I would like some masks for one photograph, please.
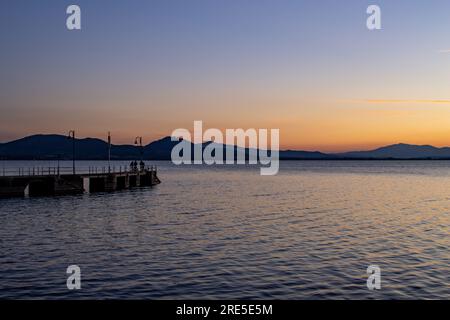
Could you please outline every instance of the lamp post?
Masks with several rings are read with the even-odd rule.
[[[110,163],[111,159],[111,135],[109,131],[108,133],[108,173],[111,173],[111,167]]]
[[[71,139],[72,139],[72,150],[73,156],[72,154],[73,168],[73,174],[74,176],[76,172],[75,165],[75,131],[70,129],[68,138]]]

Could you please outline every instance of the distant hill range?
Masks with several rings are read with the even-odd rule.
[[[349,159],[428,159],[450,159],[450,147],[438,148],[427,145],[420,146],[418,145],[396,144],[368,151],[358,151],[342,153],[329,154],[318,152],[287,150],[280,151],[280,160],[326,160]],[[65,136],[59,135],[33,135],[17,140],[0,144],[0,159],[13,160],[41,160],[72,159],[72,141]],[[86,160],[106,160],[108,153],[108,143],[102,140],[91,138],[76,139],[76,158]],[[155,141],[143,147],[144,160],[170,160],[172,149],[179,141],[171,141],[170,136],[165,138]],[[139,159],[141,148],[133,145],[111,145],[111,159],[116,160],[124,160]],[[237,149],[237,147],[223,145],[224,153],[226,148],[232,148]],[[212,142],[202,143],[203,148]],[[245,153],[248,154],[249,150],[245,148]],[[195,145],[191,144],[191,149]]]
[[[384,147],[369,151],[361,151],[342,153],[338,156],[349,158],[368,159],[450,159],[450,147],[439,148],[429,145],[415,145],[405,144],[401,143]]]

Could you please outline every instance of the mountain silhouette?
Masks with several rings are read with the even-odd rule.
[[[428,145],[413,145],[400,143],[384,147],[369,151],[362,151],[350,152],[339,154],[340,157],[349,158],[379,159],[450,159],[450,147],[438,148]]]
[[[320,160],[343,159],[450,159],[450,147],[438,148],[428,145],[413,145],[400,143],[368,151],[357,151],[333,154],[328,154],[320,152],[289,150],[280,151],[280,160]],[[0,159],[19,160],[54,160],[58,159],[65,160],[72,159],[72,146],[73,141],[66,136],[50,134],[46,135],[41,134],[30,136],[10,142],[0,144]],[[173,147],[180,142],[172,141],[171,137],[165,137],[140,148],[134,145],[111,145],[111,160],[122,160],[139,159],[142,151],[145,160],[170,160]],[[108,156],[108,144],[104,140],[93,138],[75,139],[75,157],[79,160],[106,160]],[[237,150],[243,150],[247,159],[251,150],[229,145],[222,145],[224,156],[228,148],[233,148],[235,155]],[[201,145],[203,149],[214,142],[206,142]],[[189,142],[191,147],[191,154],[194,154],[194,144]]]
[[[0,145],[0,157],[4,159],[60,159],[72,159],[73,149],[73,141],[66,136],[58,135],[34,135]],[[77,159],[100,160],[107,158],[108,150],[108,144],[103,140],[91,138],[75,139],[75,155]],[[135,158],[139,156],[139,151],[134,145],[111,145],[111,151],[112,159]]]

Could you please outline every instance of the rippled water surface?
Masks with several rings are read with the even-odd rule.
[[[279,176],[260,177],[258,168],[238,167],[176,167],[167,162],[157,163],[162,184],[153,188],[98,194],[49,198],[0,199],[0,298],[207,298],[342,299],[381,298],[408,299],[413,298],[450,299],[450,162],[398,162],[384,161],[301,162],[282,162]],[[66,287],[66,267],[72,264],[80,265],[82,274],[82,290],[69,292]],[[368,291],[366,268],[373,264],[380,265],[382,273],[382,290]],[[24,165],[10,161],[6,166]]]

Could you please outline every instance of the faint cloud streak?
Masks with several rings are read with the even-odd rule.
[[[352,100],[353,102],[357,102],[361,103],[361,102],[365,103],[396,104],[402,104],[406,103],[419,104],[450,104],[450,100],[435,100],[429,99],[421,100],[401,99],[366,99],[364,100]]]

